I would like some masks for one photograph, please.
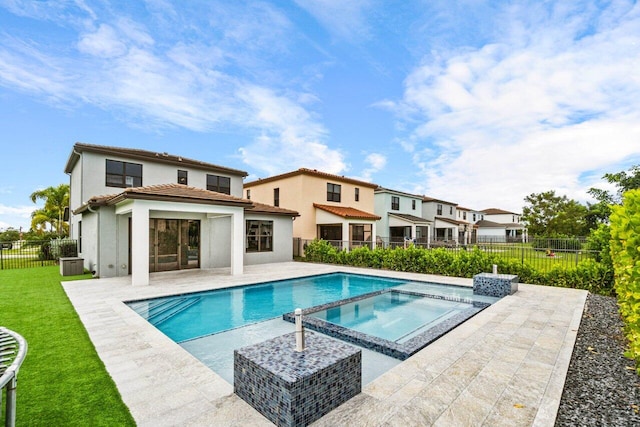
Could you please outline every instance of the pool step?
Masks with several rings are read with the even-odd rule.
[[[149,322],[156,326],[162,323],[192,306],[200,301],[201,297],[189,297],[187,298],[181,298],[163,309],[152,314],[148,319]]]

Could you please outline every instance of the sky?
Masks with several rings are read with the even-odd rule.
[[[43,205],[30,202],[31,192],[70,181],[63,169],[75,142],[133,148],[169,153],[247,171],[247,182],[304,167],[369,181],[390,189],[442,199],[477,211],[493,207],[521,213],[526,195],[551,190],[584,203],[591,201],[586,191],[591,187],[607,188],[601,176],[640,164],[640,6],[634,1],[327,0],[51,1],[0,0],[0,228],[29,228],[31,211]]]

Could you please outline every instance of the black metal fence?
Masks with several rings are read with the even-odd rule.
[[[597,251],[590,250],[586,246],[584,238],[555,239],[547,238],[530,238],[527,243],[517,242],[507,242],[503,240],[492,240],[488,239],[482,242],[467,245],[463,245],[453,241],[435,241],[429,242],[413,240],[399,241],[390,241],[386,239],[378,238],[376,242],[366,241],[327,241],[338,250],[351,250],[365,246],[371,249],[378,248],[407,248],[411,246],[428,250],[440,248],[453,252],[468,251],[476,249],[489,254],[514,260],[523,264],[527,264],[539,270],[549,270],[556,266],[563,268],[574,268],[581,260],[597,257]],[[297,238],[293,238],[294,257],[303,257],[306,245],[313,241]]]
[[[70,239],[56,239],[52,240],[25,240],[8,242],[6,241],[0,242],[0,270],[54,265],[58,263],[59,258],[68,257],[77,257],[78,253],[77,241]]]

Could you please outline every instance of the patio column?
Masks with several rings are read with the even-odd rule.
[[[230,247],[231,251],[231,275],[243,275],[244,241],[244,213],[241,209],[241,213],[233,213],[231,216],[231,243]]]
[[[131,245],[131,264],[132,285],[137,286],[144,286],[149,285],[149,207],[134,202],[131,213],[132,216],[131,221],[132,232]]]

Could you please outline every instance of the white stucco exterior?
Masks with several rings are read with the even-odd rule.
[[[128,149],[106,147],[76,144],[67,164],[66,172],[70,175],[71,192],[70,197],[70,221],[71,237],[80,241],[79,256],[83,258],[85,267],[99,277],[109,277],[131,275],[133,285],[145,285],[149,284],[150,258],[150,244],[156,236],[150,236],[150,222],[155,219],[164,220],[176,220],[197,224],[199,233],[197,257],[199,268],[229,267],[232,275],[243,274],[243,265],[292,260],[292,224],[297,212],[265,206],[259,207],[247,200],[241,198],[244,172],[169,155]],[[130,189],[106,185],[106,159],[142,164],[142,186]],[[245,226],[248,218],[273,222],[273,246],[266,251],[246,253]],[[228,177],[230,184],[230,195],[206,191],[207,174]],[[187,171],[188,186],[177,185],[178,170]],[[133,158],[126,155],[130,150]]]

